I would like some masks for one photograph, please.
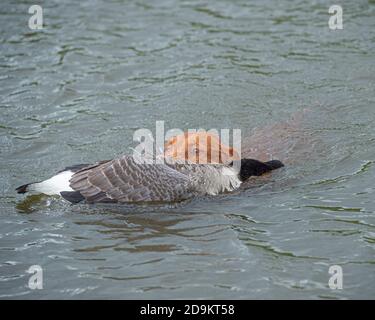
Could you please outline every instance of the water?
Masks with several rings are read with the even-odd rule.
[[[28,9],[32,2],[4,0],[0,7],[0,151],[0,220],[0,298],[117,298],[333,298],[375,298],[375,206],[374,202],[375,116],[375,5],[373,1],[343,1],[344,30],[333,31],[328,28],[328,5],[326,1],[172,1],[49,1],[44,3],[44,30],[35,32],[28,28]],[[129,151],[135,128],[155,128],[155,120],[164,120],[166,128],[241,128],[244,136],[255,127],[263,128],[288,119],[305,109],[311,110],[297,130],[283,137],[271,132],[277,127],[260,131],[278,137],[275,141],[262,134],[256,141],[283,154],[288,163],[285,169],[245,190],[228,196],[197,200],[173,206],[72,206],[56,198],[25,198],[15,194],[14,188],[21,184],[47,177],[67,165],[110,158]],[[26,269],[35,264],[43,267],[44,290],[29,290]],[[343,270],[343,290],[330,290],[328,268],[339,264]]]

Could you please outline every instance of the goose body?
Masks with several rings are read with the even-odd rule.
[[[50,178],[41,182],[23,185],[16,189],[18,193],[24,193],[29,191],[51,195],[60,195],[67,200],[73,203],[84,201],[89,203],[108,202],[126,203],[131,202],[170,202],[181,201],[199,195],[216,195],[220,193],[233,191],[239,187],[243,181],[254,175],[260,175],[283,166],[281,162],[276,160],[265,162],[249,159],[240,159],[240,171],[236,170],[234,165],[212,164],[198,164],[181,162],[157,164],[141,163],[132,156],[125,155],[115,159],[101,162],[91,165],[86,164],[69,167]]]

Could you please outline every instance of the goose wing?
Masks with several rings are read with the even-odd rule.
[[[148,201],[157,202],[161,201],[165,202],[179,201],[187,198],[191,196],[191,184],[188,176],[171,168],[164,164],[154,164],[138,163],[132,156],[122,156],[122,157],[100,164],[85,168],[75,173],[70,180],[70,184],[71,188],[79,192],[85,199],[88,203],[97,202],[144,202]]]

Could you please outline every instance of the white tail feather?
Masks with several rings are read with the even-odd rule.
[[[27,189],[29,191],[35,191],[33,192],[43,193],[47,195],[60,195],[60,192],[65,191],[74,191],[70,186],[69,180],[70,180],[74,172],[70,171],[64,171],[52,177],[51,178],[38,183],[30,184]]]

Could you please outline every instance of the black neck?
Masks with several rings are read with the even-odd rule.
[[[245,181],[252,176],[259,176],[263,174],[279,168],[284,166],[283,163],[277,160],[267,161],[269,162],[263,162],[253,159],[242,159],[234,162],[235,166],[240,166],[238,176],[241,181]]]

